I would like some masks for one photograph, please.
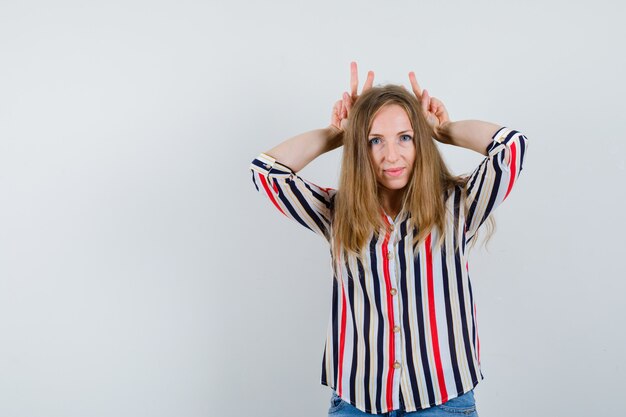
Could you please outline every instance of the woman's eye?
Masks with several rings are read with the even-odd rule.
[[[400,138],[401,141],[407,142],[412,141],[412,137],[409,135],[402,135]]]
[[[372,138],[369,140],[369,144],[372,145],[376,145],[381,143],[381,140],[382,139],[374,137],[376,138]]]

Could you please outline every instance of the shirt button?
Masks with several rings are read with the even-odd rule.
[[[396,326],[398,325],[394,326],[393,330],[396,334],[397,333],[401,330],[400,326]]]
[[[394,288],[393,287],[390,291],[390,293],[393,297],[394,296],[397,294],[397,290]]]
[[[400,363],[396,361],[397,362],[394,362],[393,366],[395,369],[399,369],[401,366],[401,364]]]
[[[395,254],[391,251],[389,251],[388,254],[388,259],[393,259],[394,255]]]

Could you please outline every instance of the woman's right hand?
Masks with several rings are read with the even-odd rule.
[[[356,62],[351,62],[351,72],[350,81],[351,93],[344,92],[341,99],[334,104],[331,117],[331,127],[338,133],[343,132],[347,126],[347,122],[351,108],[357,100],[359,96],[358,91],[358,68]],[[368,74],[360,94],[370,89],[373,85],[374,79],[374,71],[368,71]]]

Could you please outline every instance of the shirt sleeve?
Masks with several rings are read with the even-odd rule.
[[[320,187],[303,179],[286,166],[280,163],[268,155],[260,154],[251,164],[252,180],[257,190],[265,195],[281,213],[316,233],[323,236],[328,240],[330,239],[330,222],[333,203],[334,189]]]
[[[487,156],[469,178],[466,187],[467,194],[466,207],[466,239],[469,243],[479,228],[498,205],[502,203],[508,196],[516,182],[522,170],[527,148],[527,138],[519,132],[508,128],[501,128],[493,137],[493,141],[487,148]]]

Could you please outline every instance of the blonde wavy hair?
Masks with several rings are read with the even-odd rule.
[[[370,88],[359,97],[350,113],[347,125],[343,134],[343,156],[338,190],[335,199],[335,207],[333,217],[333,237],[335,245],[357,254],[361,253],[372,234],[387,230],[388,225],[382,214],[382,209],[379,196],[379,186],[371,160],[368,139],[374,117],[382,107],[393,104],[401,106],[406,112],[410,120],[414,133],[413,139],[416,155],[411,177],[405,189],[402,210],[410,213],[409,227],[415,227],[417,231],[414,236],[414,246],[424,239],[436,227],[443,232],[445,228],[446,211],[444,197],[446,191],[465,183],[466,179],[452,175],[444,162],[432,137],[432,131],[427,122],[417,98],[402,87],[393,85]]]

